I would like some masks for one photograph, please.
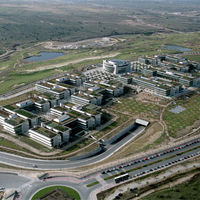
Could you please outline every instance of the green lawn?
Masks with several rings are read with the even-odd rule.
[[[124,99],[120,99],[120,102],[122,103],[117,103],[111,108],[114,110],[120,112],[136,115],[141,114],[141,115],[145,115],[152,118],[158,118],[159,116],[160,111],[160,107],[156,105],[150,103],[146,103],[140,102],[136,100],[133,98],[122,98]]]
[[[114,113],[118,116],[118,119],[105,128],[100,131],[99,131],[93,135],[97,138],[100,138],[107,134],[108,132],[112,132],[111,133],[107,138],[107,139],[111,137],[115,134],[121,130],[117,129],[116,131],[111,131],[114,129],[118,127],[127,121],[130,118],[126,115],[124,115],[120,113],[112,111]],[[120,129],[122,128],[121,126]]]
[[[61,67],[59,68],[26,73],[28,72],[25,70],[29,70],[36,69],[44,65],[55,64],[89,57],[102,55],[106,55],[110,54],[114,52],[119,52],[120,54],[114,58],[131,60],[135,59],[140,56],[147,55],[155,55],[159,53],[174,53],[173,51],[169,51],[163,48],[165,44],[171,44],[183,46],[194,49],[194,50],[198,50],[199,46],[198,39],[200,34],[196,33],[183,33],[180,38],[180,34],[155,34],[147,36],[148,35],[128,35],[120,36],[118,37],[126,40],[124,42],[120,42],[113,46],[109,47],[93,49],[83,49],[62,51],[66,54],[65,55],[51,60],[40,62],[28,63],[24,63],[23,58],[29,54],[31,55],[36,54],[41,51],[45,51],[45,49],[41,47],[32,47],[28,49],[24,49],[17,52],[13,55],[7,60],[2,60],[0,64],[0,71],[9,70],[1,77],[0,86],[0,94],[5,93],[9,91],[35,81],[43,79],[54,74],[75,69],[81,66],[86,66],[92,64],[98,63],[102,63],[102,59],[94,60],[87,60],[79,63]],[[15,68],[14,67],[15,63],[18,63]]]
[[[195,121],[200,119],[200,96],[198,95],[194,95],[196,96],[191,97],[188,99],[182,100],[178,100],[176,101],[176,105],[170,105],[163,115],[163,118],[166,123],[167,124],[170,136],[175,137],[177,137],[176,132],[184,129],[188,126],[189,126],[193,125]],[[174,108],[179,105],[185,108],[185,111],[182,112],[178,114],[173,113],[169,111],[170,109]]]
[[[86,185],[87,187],[91,187],[100,183],[98,181],[94,181],[96,182],[93,182],[89,184]]]
[[[23,142],[24,142],[29,145],[37,149],[45,152],[49,152],[54,151],[54,149],[50,149],[44,146],[43,145],[36,142],[25,136],[17,136],[17,140],[18,139]]]
[[[188,56],[185,56],[186,58],[193,61],[200,62],[200,55],[192,55]]]
[[[48,187],[41,190],[33,196],[32,200],[35,200],[54,190],[57,188],[61,189],[63,192],[67,193],[70,197],[75,199],[76,200],[81,200],[80,196],[79,196],[78,192],[77,192],[73,189],[68,187],[62,186],[51,186],[53,187]]]
[[[13,149],[20,150],[21,151],[25,151],[21,146],[17,145],[10,141],[0,137],[0,146],[7,147]]]
[[[180,200],[198,200],[200,199],[199,195],[200,189],[200,175],[196,175],[191,181],[175,186],[177,187],[170,188],[156,192],[151,194],[146,197],[142,198],[142,200]]]

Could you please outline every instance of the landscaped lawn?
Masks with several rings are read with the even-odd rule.
[[[76,200],[81,200],[80,196],[79,196],[78,192],[77,192],[73,189],[68,187],[62,186],[51,186],[53,187],[48,187],[41,190],[33,196],[32,200],[35,200],[45,195],[46,194],[47,194],[52,191],[53,191],[57,188],[62,190],[63,192],[67,193],[70,197],[75,199]]]
[[[125,99],[120,99],[120,102],[122,103],[118,103],[113,106],[112,109],[117,111],[119,112],[131,114],[136,115],[147,115],[149,117],[154,118],[158,118],[160,113],[160,107],[151,103],[146,103],[140,102],[134,99],[135,98],[130,99],[130,98],[127,99],[123,98]]]
[[[166,123],[168,127],[169,134],[173,137],[176,137],[176,132],[184,129],[188,126],[189,126],[193,125],[195,121],[200,119],[200,97],[199,95],[195,95],[195,96],[188,98],[190,99],[178,100],[176,101],[176,105],[170,105],[163,115],[163,118]],[[179,105],[185,108],[185,109],[183,112],[176,114],[169,111],[170,110]]]

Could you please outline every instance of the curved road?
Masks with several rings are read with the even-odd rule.
[[[48,170],[72,168],[84,166],[98,162],[104,160],[112,155],[132,140],[140,134],[145,130],[145,127],[139,126],[135,131],[131,133],[126,137],[117,143],[113,145],[106,145],[107,150],[101,154],[90,158],[79,160],[74,161],[70,160],[40,160],[22,157],[15,155],[3,152],[0,152],[0,163],[17,167],[23,168],[44,170]],[[33,166],[37,165],[36,166],[36,167]]]
[[[38,181],[33,183],[28,191],[22,191],[22,200],[28,200],[32,199],[32,198],[37,191],[42,189],[46,187],[55,186],[63,186],[70,187],[77,191],[79,194],[81,198],[81,200],[88,200],[90,192],[88,190],[86,193],[86,189],[85,189],[82,184],[78,184],[70,182],[62,181],[46,182],[40,182]]]
[[[37,181],[31,184],[28,191],[27,189],[21,190],[22,194],[22,200],[31,200],[31,197],[39,190],[45,187],[55,185],[63,185],[74,188],[80,195],[82,200],[96,200],[96,194],[103,189],[107,188],[107,189],[111,188],[116,185],[113,178],[106,181],[103,179],[108,176],[112,176],[124,171],[134,169],[129,172],[130,177],[139,177],[144,175],[153,173],[153,172],[167,168],[177,163],[183,162],[183,161],[200,155],[200,138],[197,139],[193,140],[186,143],[180,144],[182,145],[172,147],[163,151],[157,152],[161,156],[153,158],[147,160],[143,157],[136,160],[144,160],[140,162],[141,163],[126,166],[121,169],[116,170],[112,172],[109,172],[105,174],[101,174],[100,172],[95,173],[92,177],[88,178],[89,182],[84,179],[80,179],[77,181],[70,182],[70,177],[63,177],[63,179],[54,177],[47,179],[47,182]],[[99,181],[100,177],[100,183],[90,188],[86,186],[87,184],[95,181]],[[146,156],[150,158],[151,154]],[[174,152],[170,150],[175,149]]]

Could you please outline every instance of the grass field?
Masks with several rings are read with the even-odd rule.
[[[200,114],[199,116],[200,110],[200,96],[198,95],[196,95],[189,98],[190,99],[178,100],[176,101],[176,105],[170,105],[168,108],[164,113],[163,118],[167,125],[170,136],[175,137],[177,137],[177,131],[179,131],[185,129],[185,128],[194,124],[194,122],[200,119]],[[179,105],[185,108],[185,111],[181,112],[182,113],[176,114],[169,111],[169,110],[177,106]]]
[[[26,136],[16,136],[17,138],[18,139],[23,142],[24,142],[29,145],[37,149],[45,152],[49,152],[54,151],[54,149],[50,149],[41,144],[38,143],[33,140],[32,140]]]
[[[120,113],[126,113],[133,116],[134,115],[138,115],[143,116],[149,118],[158,118],[160,113],[160,107],[156,105],[150,103],[146,103],[140,102],[134,99],[134,97],[129,97],[131,98],[122,98],[118,100],[122,103],[118,103],[114,104],[111,109],[119,112]]]
[[[62,51],[66,54],[65,55],[51,60],[40,62],[30,63],[24,62],[23,58],[29,54],[31,55],[36,54],[41,51],[46,51],[43,47],[39,46],[20,50],[8,59],[0,61],[0,94],[4,93],[35,81],[43,79],[54,74],[62,73],[64,71],[68,71],[92,64],[98,63],[102,63],[102,59],[95,59],[96,56],[109,55],[113,53],[119,52],[119,55],[114,58],[131,60],[136,59],[140,56],[145,55],[154,55],[160,53],[172,53],[174,52],[163,49],[164,44],[171,44],[183,46],[198,50],[200,43],[198,39],[200,34],[198,33],[185,33],[183,34],[174,34],[157,34],[146,36],[148,35],[132,35],[116,36],[117,39],[125,39],[125,41],[120,41],[113,46],[109,47],[93,49],[83,49]],[[64,65],[58,68],[48,69],[49,65],[60,64],[61,63],[69,62],[70,65]],[[70,62],[76,61],[78,59],[82,59],[94,56],[94,60],[89,60],[81,61],[75,64],[70,64]],[[43,70],[39,71],[36,70],[42,66]],[[35,70],[34,72],[29,70]]]
[[[199,200],[200,182],[200,174],[198,175],[197,175],[190,181],[176,186],[172,188],[165,189],[151,194],[146,197],[145,197],[140,200],[170,200],[168,199],[175,200]]]
[[[43,196],[48,193],[53,191],[57,188],[62,190],[63,192],[68,194],[71,198],[74,198],[74,200],[81,200],[80,196],[79,196],[78,192],[77,192],[73,189],[68,187],[62,186],[51,186],[53,187],[48,187],[41,190],[35,194],[32,198],[32,200],[35,200]]]
[[[25,150],[21,147],[17,145],[10,141],[0,137],[0,146],[8,147],[9,148],[23,151]]]
[[[112,134],[116,134],[116,131],[119,132],[121,128],[120,125],[121,125],[127,121],[129,117],[126,115],[124,115],[120,113],[114,112],[118,117],[119,118],[110,125],[100,131],[99,131],[93,135],[97,138],[100,138],[104,136],[105,135],[110,132],[109,136],[107,137],[111,138],[110,137],[114,135]],[[118,128],[116,127],[119,127],[115,132],[114,129]]]
[[[193,61],[200,62],[200,55],[192,55],[188,56],[185,56],[186,58]]]

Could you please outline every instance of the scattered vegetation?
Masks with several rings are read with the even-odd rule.
[[[48,187],[41,190],[35,194],[32,198],[32,200],[36,200],[41,197],[55,190],[55,189],[59,189],[61,190],[69,196],[75,200],[81,200],[80,195],[79,197],[78,191],[77,193],[74,189],[64,186],[51,186],[53,187]]]
[[[150,103],[146,103],[140,102],[134,99],[134,97],[129,97],[131,98],[121,98],[119,101],[121,102],[119,103],[114,104],[111,109],[119,112],[120,113],[125,113],[133,116],[134,115],[142,115],[148,117],[154,118],[158,118],[160,113],[160,107],[156,105]]]
[[[146,197],[142,198],[142,200],[166,200],[170,199],[175,200],[186,200],[188,199],[197,200],[199,199],[200,183],[200,174],[199,174],[195,176],[191,179],[191,180],[185,183],[175,186],[175,187],[162,190],[159,191],[151,194]]]
[[[200,111],[200,95],[195,95],[185,99],[177,100],[175,105],[170,105],[164,114],[163,117],[168,127],[168,129],[170,136],[174,137],[178,137],[177,132],[182,130],[189,126],[192,126],[195,122],[196,121],[200,119],[199,113]],[[183,107],[186,109],[182,112],[177,114],[170,112],[171,109],[176,107],[178,105]]]

